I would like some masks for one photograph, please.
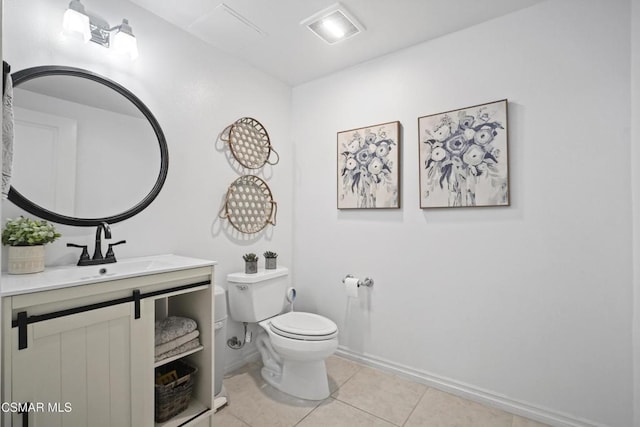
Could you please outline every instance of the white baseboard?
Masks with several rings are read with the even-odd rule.
[[[483,404],[503,410],[507,412],[556,427],[608,427],[605,425],[582,419],[524,402],[516,400],[460,382],[418,370],[370,355],[353,352],[344,346],[339,346],[336,355],[353,360],[362,364],[380,369],[428,386]]]

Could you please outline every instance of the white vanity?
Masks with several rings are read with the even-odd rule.
[[[2,307],[2,402],[30,404],[28,413],[2,412],[3,426],[74,426],[211,426],[213,413],[214,275],[215,262],[172,255],[163,255],[119,261],[115,264],[50,268],[41,273],[26,275],[2,275],[1,289]],[[163,424],[154,424],[154,368],[181,358],[198,369],[192,398],[188,409]],[[170,315],[184,316],[196,320],[200,334],[201,346],[189,352],[156,363],[154,357],[154,322]]]

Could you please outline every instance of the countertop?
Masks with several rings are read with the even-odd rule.
[[[2,273],[0,281],[0,297],[4,297],[16,295],[71,287],[141,276],[216,265],[216,261],[181,256],[170,254],[123,259],[115,263],[90,266],[62,266],[48,267],[42,272],[38,273],[17,275]]]

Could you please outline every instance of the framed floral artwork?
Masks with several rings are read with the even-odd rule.
[[[491,206],[509,206],[508,134],[507,123],[507,99],[418,118],[419,150],[420,208]]]
[[[337,176],[337,209],[359,209],[400,208],[400,193],[399,189],[400,179],[400,121],[395,121],[336,133],[337,135]]]

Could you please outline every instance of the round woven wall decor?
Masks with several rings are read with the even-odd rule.
[[[229,186],[223,208],[219,217],[228,219],[232,226],[239,231],[243,233],[250,234],[259,232],[269,224],[276,225],[277,204],[273,199],[272,194],[266,182],[254,175],[244,175],[237,179]]]
[[[279,155],[271,145],[269,136],[266,130],[262,124],[253,118],[245,117],[238,120],[228,127],[228,142],[232,153],[235,159],[243,166],[250,169],[257,169],[261,167],[266,163],[273,165],[279,163]],[[269,158],[272,152],[277,156],[274,162],[270,161]]]

